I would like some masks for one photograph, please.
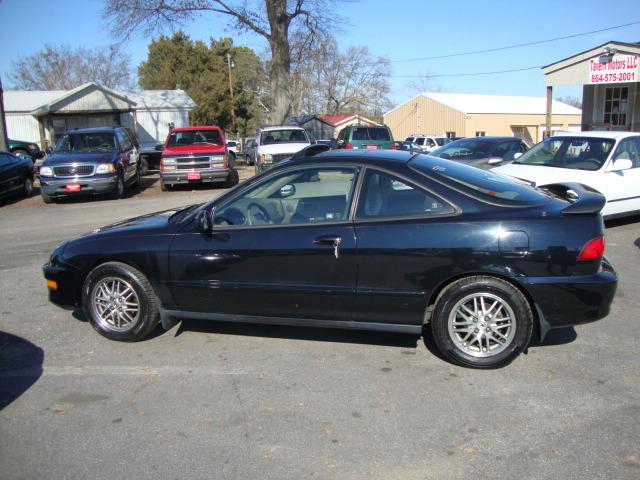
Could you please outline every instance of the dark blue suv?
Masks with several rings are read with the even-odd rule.
[[[40,179],[41,193],[44,203],[50,203],[57,198],[83,194],[108,194],[115,198],[122,198],[127,187],[139,184],[140,180],[139,156],[134,140],[125,128],[117,127],[79,129],[67,132],[58,141],[52,154],[40,167]]]

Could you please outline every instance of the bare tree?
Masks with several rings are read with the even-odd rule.
[[[557,97],[556,100],[558,101],[577,108],[582,110],[582,103],[581,99],[575,96],[571,96],[569,95],[567,96],[562,97]]]
[[[331,31],[336,26],[334,17],[325,13],[332,11],[335,3],[341,0],[148,0],[105,0],[104,14],[111,22],[113,32],[123,38],[133,35],[144,34],[154,35],[168,28],[172,28],[203,13],[210,13],[227,16],[238,31],[252,32],[266,39],[270,48],[269,77],[271,100],[270,116],[273,123],[280,123],[290,116],[292,103],[290,77],[291,67],[290,32],[297,28],[303,30],[312,36],[319,32]]]
[[[407,92],[412,95],[418,95],[427,92],[443,92],[448,91],[442,85],[435,82],[433,78],[434,72],[429,69],[425,69],[423,73],[418,77],[406,83]]]
[[[28,90],[68,90],[90,81],[95,81],[109,88],[128,90],[132,88],[133,84],[130,66],[130,55],[123,53],[116,45],[87,49],[82,47],[74,49],[67,45],[45,45],[43,49],[29,56],[21,58],[13,62],[12,69],[8,76],[14,88]]]

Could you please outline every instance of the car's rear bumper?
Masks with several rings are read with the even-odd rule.
[[[169,185],[199,183],[215,183],[224,182],[227,180],[232,169],[230,168],[217,168],[219,169],[190,170],[164,171],[160,173],[161,180],[164,184]],[[200,173],[200,178],[196,179],[189,179],[188,174],[192,174],[195,173]]]
[[[40,186],[42,191],[50,197],[58,197],[87,194],[91,194],[96,195],[110,193],[115,189],[117,178],[117,174],[106,174],[102,175],[97,175],[89,177],[74,177],[66,178],[46,177],[40,176]],[[80,185],[80,191],[67,191],[67,185]]]
[[[544,316],[550,328],[555,328],[591,322],[604,318],[608,315],[615,295],[618,279],[612,265],[607,261],[603,259],[603,267],[601,271],[593,275],[554,277],[538,277],[522,279],[520,281],[529,293]]]

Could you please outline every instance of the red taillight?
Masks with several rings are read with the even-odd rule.
[[[345,146],[345,149],[352,149],[352,145],[349,143],[348,142]]]
[[[599,236],[587,242],[582,249],[578,256],[578,260],[590,260],[595,259],[602,258],[605,248],[605,241],[603,236]]]

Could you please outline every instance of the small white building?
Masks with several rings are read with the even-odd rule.
[[[4,91],[4,104],[8,138],[39,143],[43,147],[52,144],[66,131],[78,128],[110,126],[126,126],[135,131],[141,144],[163,142],[171,126],[180,127],[189,125],[189,113],[197,106],[184,90],[152,90],[137,92],[118,92],[93,82],[89,82],[72,90],[64,91]]]

